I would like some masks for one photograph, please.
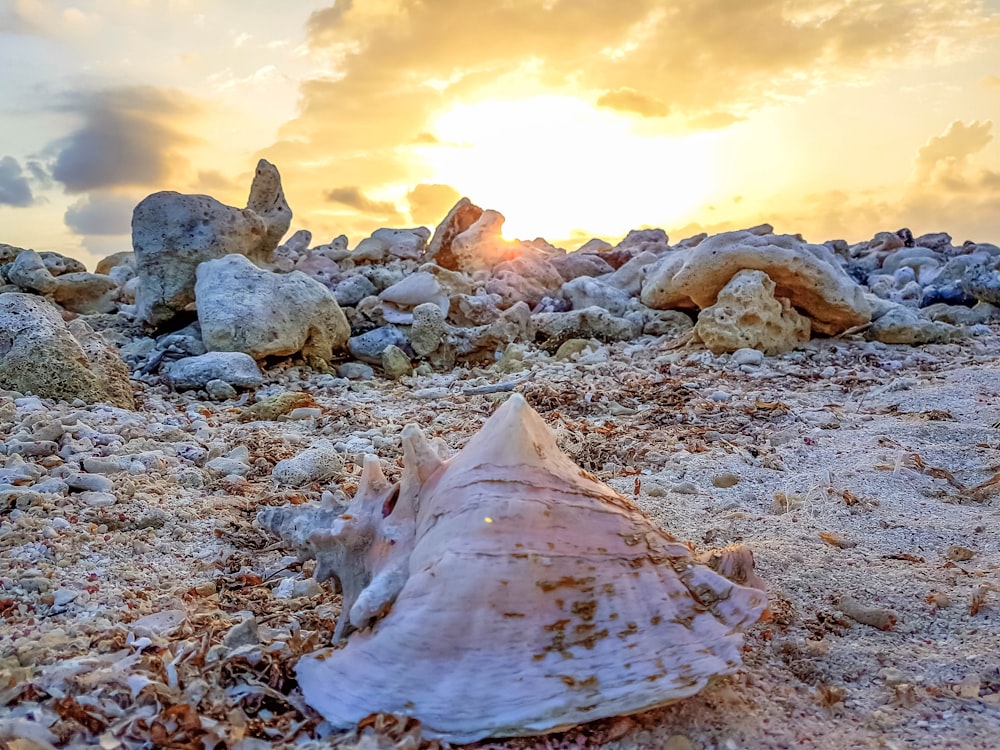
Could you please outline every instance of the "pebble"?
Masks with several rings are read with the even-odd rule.
[[[53,607],[62,607],[67,605],[78,597],[79,592],[64,588],[59,588],[53,593],[52,604]]]
[[[205,385],[205,390],[209,397],[217,401],[222,401],[234,399],[238,398],[238,393],[234,387],[225,381],[220,379],[211,379]]]
[[[337,369],[338,377],[350,380],[372,380],[375,376],[375,371],[370,365],[360,362],[352,362],[342,363]]]
[[[96,474],[112,474],[124,471],[125,469],[120,460],[111,458],[86,457],[83,461],[83,468],[87,473]]]
[[[955,686],[957,695],[963,698],[978,698],[981,687],[981,681],[979,675],[975,673],[969,673]]]
[[[382,351],[381,356],[382,366],[386,376],[392,379],[396,379],[403,376],[412,374],[413,370],[409,356],[401,349],[397,346],[391,344]]]
[[[731,361],[738,366],[758,366],[762,364],[764,360],[764,353],[758,350],[750,348],[742,348],[735,351],[731,356]]]
[[[729,488],[735,486],[740,480],[738,475],[731,473],[723,473],[717,475],[712,478],[712,483],[715,488]]]
[[[731,394],[720,390],[712,393],[709,397],[710,400],[716,402],[725,402],[731,399]]]
[[[300,407],[291,410],[286,417],[291,420],[299,420],[319,418],[322,414],[322,409],[318,407]]]
[[[73,473],[63,478],[67,486],[74,490],[82,491],[105,492],[111,492],[114,487],[113,481],[107,477],[99,474]]]
[[[681,482],[670,485],[670,490],[677,494],[692,495],[699,494],[700,490],[693,482]]]
[[[114,494],[105,492],[97,492],[92,491],[81,493],[80,498],[86,505],[93,507],[107,507],[117,503],[117,498]]]

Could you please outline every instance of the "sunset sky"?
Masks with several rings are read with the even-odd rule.
[[[257,158],[277,164],[294,214],[292,229],[308,228],[318,244],[344,232],[354,245],[377,227],[433,226],[462,194],[507,216],[506,236],[527,239],[542,236],[571,250],[593,235],[615,241],[633,227],[660,226],[674,238],[771,221],[782,232],[800,232],[813,241],[866,238],[881,230],[948,231],[957,240],[1000,240],[1000,0],[336,0],[0,0],[0,242],[77,256],[92,268],[98,257],[130,247],[129,224],[134,203],[158,189],[205,193],[243,207]]]

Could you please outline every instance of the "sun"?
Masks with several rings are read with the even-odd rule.
[[[653,224],[666,227],[685,223],[710,200],[717,183],[718,170],[710,133],[675,137],[639,133],[631,116],[599,108],[574,97],[548,95],[456,105],[433,121],[432,131],[440,143],[423,149],[422,156],[433,173],[432,181],[451,185],[478,204],[501,211],[507,219],[503,233],[509,238],[530,239],[541,235],[552,241],[588,236],[620,236],[632,228]]]

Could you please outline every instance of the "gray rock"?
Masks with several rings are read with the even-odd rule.
[[[232,254],[241,254],[260,264],[267,263],[290,224],[292,213],[284,197],[278,170],[263,158],[258,164],[246,208],[240,209],[227,206],[206,195],[185,195],[167,191],[152,194],[138,204],[133,212],[132,235],[138,279],[136,302],[138,319],[153,324],[158,324],[171,319],[195,300],[196,270],[200,263]]]
[[[370,364],[382,365],[382,352],[390,345],[401,348],[409,346],[409,342],[406,336],[395,326],[390,325],[374,329],[358,336],[348,339],[347,344],[348,350],[354,358]]]
[[[56,287],[51,293],[54,300],[66,310],[82,314],[114,313],[117,309],[116,300],[120,285],[109,276],[84,272],[70,272],[56,278]]]
[[[334,291],[334,296],[338,304],[345,306],[355,306],[362,300],[377,293],[375,285],[364,275],[357,273],[342,279],[337,285]]]
[[[214,379],[207,382],[205,386],[205,390],[208,394],[210,398],[216,401],[223,401],[237,398],[238,394],[236,390],[233,386],[221,379]]]
[[[888,344],[902,344],[915,345],[935,343],[946,343],[962,338],[966,335],[963,330],[947,323],[931,321],[923,317],[913,308],[895,304],[874,321],[866,333],[866,338]]]
[[[87,403],[105,402],[126,409],[134,408],[133,394],[126,367],[119,357],[91,328],[81,321],[75,321],[72,327],[65,323],[54,305],[36,296],[20,293],[0,294],[0,387],[42,397],[72,401],[79,398]]]
[[[393,379],[412,374],[413,370],[412,365],[408,356],[402,349],[394,345],[389,345],[382,351],[381,358],[382,367],[387,377]]]
[[[733,352],[731,356],[731,362],[736,365],[741,366],[758,366],[762,364],[764,360],[764,353],[759,350],[751,348],[741,348]]]
[[[260,386],[263,381],[261,372],[256,362],[250,355],[240,352],[211,352],[198,356],[184,358],[169,364],[165,369],[165,377],[168,383],[177,390],[205,389],[210,381],[220,380],[234,388],[248,389]]]
[[[245,352],[256,359],[272,356],[287,356],[300,352],[306,357],[316,357],[329,363],[335,350],[342,348],[351,332],[348,322],[330,290],[301,272],[278,274],[257,268],[243,255],[230,255],[198,266],[195,296],[203,342],[209,351]]]
[[[555,350],[565,341],[572,338],[595,338],[603,342],[634,339],[640,334],[641,328],[631,321],[614,316],[605,309],[596,306],[568,312],[541,313],[532,317],[537,329],[537,337],[543,340],[546,349]]]
[[[550,262],[560,274],[564,280],[569,281],[583,276],[594,277],[612,273],[615,269],[595,251],[584,252],[582,248],[578,251],[551,258]],[[598,240],[590,240],[584,248],[594,242],[600,242],[610,250],[608,243]]]
[[[314,482],[324,482],[333,478],[343,467],[344,461],[341,455],[337,453],[329,441],[323,440],[293,457],[277,462],[272,471],[272,478],[280,485],[301,487]]]
[[[375,374],[374,369],[370,366],[361,362],[351,362],[342,363],[337,369],[337,373],[338,377],[350,380],[370,380],[374,378]]]
[[[953,325],[964,325],[969,326],[986,323],[1000,317],[1000,308],[988,303],[981,302],[970,308],[959,305],[951,305],[940,303],[931,305],[920,310],[921,315],[933,321],[943,322]]]
[[[11,283],[23,290],[43,294],[51,294],[58,286],[58,282],[45,265],[40,255],[32,250],[26,250],[18,255],[7,271],[7,276]]]
[[[571,303],[573,309],[580,309],[596,306],[606,310],[615,316],[622,317],[629,305],[630,297],[625,291],[596,279],[585,276],[581,276],[563,284],[561,290],[562,295]]]
[[[121,251],[105,257],[99,261],[95,270],[96,274],[110,275],[112,269],[126,267],[130,269],[134,274],[135,266],[135,256],[133,251]]]
[[[56,277],[71,273],[81,273],[86,272],[86,266],[80,261],[74,258],[65,256],[59,253],[50,251],[41,251],[39,255],[49,272]]]

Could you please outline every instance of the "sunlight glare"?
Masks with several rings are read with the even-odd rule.
[[[451,185],[482,207],[498,209],[506,218],[504,237],[530,239],[540,235],[555,242],[579,235],[585,225],[590,233],[612,237],[624,235],[628,230],[658,221],[660,226],[682,224],[712,197],[717,172],[712,133],[676,137],[635,133],[631,117],[567,96],[538,96],[533,98],[457,105],[434,121],[433,132],[443,144],[420,149],[433,173],[432,181]]]

